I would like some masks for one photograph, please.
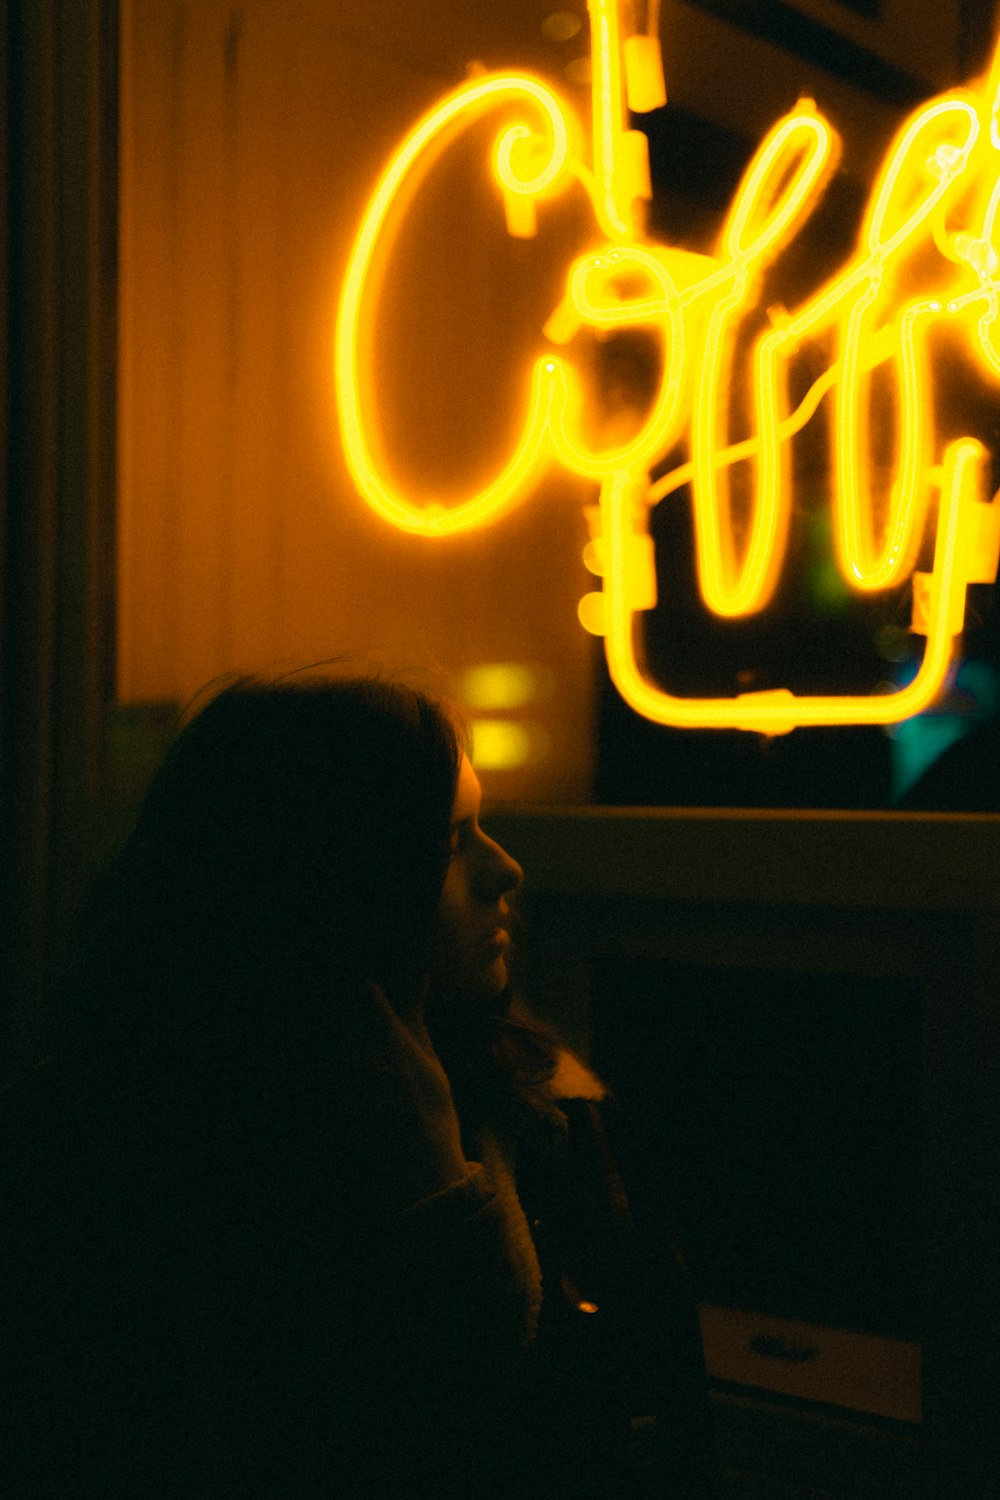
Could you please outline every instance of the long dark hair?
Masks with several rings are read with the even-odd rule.
[[[448,857],[450,819],[465,734],[456,713],[409,686],[379,677],[293,677],[276,681],[247,677],[232,682],[185,725],[150,788],[134,829],[88,905],[57,989],[54,1071],[74,1096],[96,1106],[100,1139],[129,1142],[142,1161],[158,1159],[187,1195],[202,1174],[208,1195],[242,1175],[281,1173],[282,1151],[304,1126],[318,1140],[330,1127],[326,1119],[338,1004],[375,982],[401,1013],[420,996]],[[507,997],[494,1016],[462,1011],[436,1037],[464,1122],[504,1115],[508,1100],[549,1077],[554,1067],[555,1038]],[[274,1160],[262,1167],[256,1148]]]
[[[245,676],[231,683],[185,725],[150,788],[133,832],[92,895],[56,987],[51,1052],[56,1073],[84,1082],[94,1096],[118,1097],[131,1083],[193,1125],[212,1105],[222,1118],[243,1100],[250,1116],[266,1097],[280,1102],[294,1079],[322,1070],[328,1026],[339,997],[375,982],[400,1009],[419,995],[448,854],[448,832],[463,735],[457,718],[416,689],[383,678],[294,677],[273,681]],[[138,1113],[154,1117],[145,1099]]]
[[[13,1172],[0,1182],[17,1252],[7,1294],[27,1307],[23,1345],[41,1362],[55,1395],[36,1403],[29,1380],[17,1412],[28,1472],[52,1444],[36,1430],[55,1404],[66,1411],[72,1480],[78,1453],[99,1453],[93,1473],[119,1476],[85,1493],[132,1495],[136,1449],[164,1495],[195,1493],[186,1478],[191,1424],[206,1426],[210,1466],[218,1422],[223,1456],[270,1473],[272,1448],[282,1471],[321,1472],[331,1396],[354,1324],[369,1338],[379,1310],[343,1304],[344,1286],[366,1285],[383,1243],[363,1150],[366,1099],[376,1111],[395,1079],[365,1074],[380,1062],[342,1051],[360,989],[377,983],[402,1015],[422,993],[449,851],[449,829],[464,735],[450,713],[420,693],[390,680],[240,679],[218,694],[182,731],[151,787],[133,832],[94,894],[63,972],[49,1065],[16,1103]],[[448,1061],[471,1125],[501,1106],[537,1068],[536,1044],[509,1059],[499,1043],[525,1029],[481,1015],[470,1031],[458,1034]],[[382,1381],[378,1339],[365,1355],[366,1381]],[[362,1088],[338,1089],[352,1067]],[[67,1494],[73,1483],[54,1483],[45,1493]],[[357,1375],[360,1348],[348,1350]]]

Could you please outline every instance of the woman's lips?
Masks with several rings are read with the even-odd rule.
[[[505,927],[497,926],[486,936],[484,947],[495,957],[507,952],[510,944],[510,937]]]

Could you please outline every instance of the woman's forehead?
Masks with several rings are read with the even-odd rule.
[[[463,753],[460,764],[453,810],[453,819],[457,821],[478,813],[481,801],[481,787],[478,777],[467,756]]]

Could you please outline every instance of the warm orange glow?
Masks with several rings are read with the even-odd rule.
[[[713,256],[647,243],[637,205],[650,194],[644,136],[627,128],[622,58],[631,99],[651,108],[664,97],[658,49],[650,37],[622,37],[618,0],[590,0],[593,71],[590,163],[583,161],[573,112],[544,84],[528,75],[485,76],[455,91],[419,122],[386,169],[366,212],[345,279],[337,331],[337,390],[345,452],[360,494],[392,524],[422,535],[446,535],[496,520],[524,499],[553,461],[601,484],[584,561],[604,586],[580,601],[584,627],[605,637],[610,673],[627,703],[650,720],[670,725],[741,728],[774,735],[805,724],[890,724],[924,710],[941,690],[962,624],[968,583],[994,580],[1000,543],[1000,511],[981,492],[985,453],[973,438],[957,438],[941,451],[928,337],[937,325],[955,326],[991,376],[1000,375],[994,328],[1000,315],[1000,127],[1000,50],[982,87],[951,92],[916,110],[897,133],[870,197],[853,258],[798,308],[771,310],[769,327],[756,337],[749,360],[754,434],[734,442],[728,433],[736,339],[757,303],[760,278],[809,216],[838,158],[838,136],[808,99],[776,123],[757,151],[737,190]],[[366,362],[375,297],[368,284],[377,243],[399,229],[397,202],[430,167],[450,135],[499,102],[529,105],[537,121],[508,126],[495,143],[493,167],[511,233],[533,234],[537,205],[575,180],[584,186],[606,243],[570,267],[565,295],[543,330],[552,344],[566,349],[583,328],[609,332],[641,325],[657,335],[662,355],[658,387],[638,430],[615,446],[596,443],[586,435],[582,381],[568,356],[540,355],[528,377],[523,438],[493,483],[451,508],[402,495],[375,463],[370,372]],[[644,679],[635,655],[635,616],[656,603],[655,566],[647,519],[652,505],[685,482],[692,487],[699,588],[709,610],[736,619],[766,608],[785,564],[791,514],[790,443],[830,392],[833,537],[839,570],[852,590],[875,593],[914,578],[913,631],[928,638],[917,679],[894,694],[800,697],[785,689],[724,699],[678,699]],[[895,475],[884,497],[872,494],[869,409],[873,374],[885,367],[896,386]],[[819,338],[836,350],[836,359],[790,412],[788,376],[792,359]],[[754,466],[754,491],[745,537],[739,538],[730,503],[728,469],[747,460]],[[930,574],[913,573],[932,512],[937,516],[933,568]],[[650,484],[649,472],[683,439],[690,461]]]

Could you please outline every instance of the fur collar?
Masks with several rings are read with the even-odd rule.
[[[567,1048],[559,1047],[556,1071],[545,1087],[548,1096],[552,1101],[582,1099],[598,1102],[606,1098],[609,1091],[607,1087],[589,1067]]]

